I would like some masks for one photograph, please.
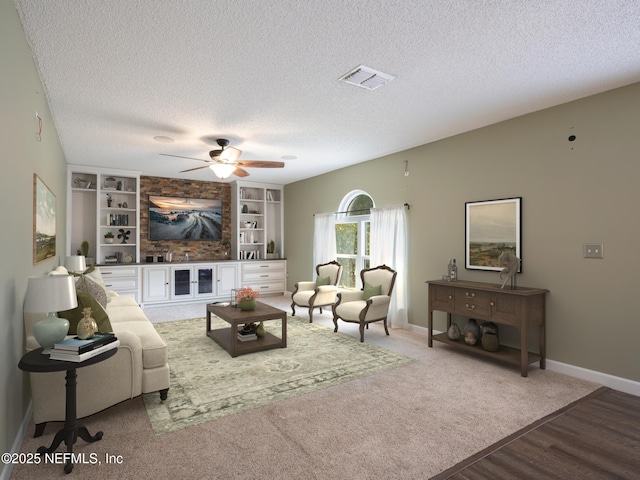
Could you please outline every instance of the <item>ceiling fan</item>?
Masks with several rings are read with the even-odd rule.
[[[251,160],[238,160],[243,151],[233,147],[229,147],[229,140],[225,139],[217,139],[216,142],[221,148],[209,152],[210,159],[206,160],[190,157],[166,154],[160,154],[166,156],[189,159],[205,162],[209,164],[181,171],[180,173],[188,172],[204,168],[210,168],[219,178],[223,180],[231,175],[242,177],[248,177],[249,173],[241,167],[250,168],[284,168],[284,162]]]

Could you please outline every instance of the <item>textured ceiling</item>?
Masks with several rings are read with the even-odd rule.
[[[15,0],[68,163],[140,170],[144,175],[209,180],[216,180],[209,168],[181,175],[178,171],[202,165],[197,161],[160,156],[164,153],[206,159],[220,136],[243,151],[241,159],[278,160],[292,154],[284,169],[251,169],[248,180],[285,184],[410,148],[544,108],[640,81],[640,2],[636,0],[437,0],[217,0],[54,0]],[[337,81],[342,75],[361,64],[397,77],[373,92]],[[153,136],[171,136],[175,143],[158,143]]]

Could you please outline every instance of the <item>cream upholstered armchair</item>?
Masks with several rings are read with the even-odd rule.
[[[382,265],[374,268],[364,269],[360,272],[363,286],[363,290],[342,290],[338,295],[338,300],[333,309],[333,321],[335,325],[334,333],[338,331],[338,319],[351,323],[359,323],[360,341],[364,341],[364,328],[370,323],[383,320],[386,335],[389,335],[387,324],[387,318],[389,306],[397,272],[386,265]]]
[[[296,283],[292,296],[292,314],[295,315],[295,306],[309,308],[309,320],[311,324],[313,320],[313,310],[317,307],[322,314],[322,307],[332,306],[335,302],[338,289],[338,285],[341,275],[343,267],[335,260],[325,264],[320,264],[316,266],[316,270],[317,276],[315,281],[303,281]]]

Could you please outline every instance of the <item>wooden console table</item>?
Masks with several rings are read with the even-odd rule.
[[[522,376],[526,377],[528,373],[528,365],[539,361],[540,369],[545,369],[545,317],[546,307],[545,302],[547,290],[543,289],[522,287],[501,289],[499,285],[479,282],[463,281],[448,282],[444,281],[428,281],[429,291],[428,344],[431,348],[434,340],[492,358],[499,359],[520,366]],[[480,345],[472,346],[467,345],[462,338],[458,341],[450,340],[446,332],[451,325],[452,314],[515,327],[520,330],[520,350],[502,345],[496,352],[485,351]],[[447,312],[447,328],[444,333],[433,335],[433,310]],[[530,325],[537,325],[539,334],[539,354],[529,352],[528,331]]]

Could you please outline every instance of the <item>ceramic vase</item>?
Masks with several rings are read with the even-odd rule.
[[[255,299],[250,299],[248,300],[240,300],[238,303],[240,310],[245,311],[251,311],[255,309],[256,303]]]
[[[469,319],[464,329],[464,339],[466,344],[471,345],[475,345],[479,341],[481,336],[479,327],[475,319]]]
[[[258,326],[256,331],[256,335],[259,337],[264,337],[266,332],[262,321],[261,321]]]
[[[84,340],[92,338],[98,330],[97,324],[91,316],[91,308],[86,308],[83,310],[84,318],[80,320],[77,326],[77,335],[79,339]]]
[[[448,337],[450,340],[454,340],[456,341],[460,338],[461,334],[461,332],[459,328],[456,323],[452,323],[447,332]]]
[[[49,354],[54,343],[62,341],[68,333],[69,327],[69,320],[50,314],[49,316],[33,325],[33,335],[40,346],[43,348],[42,354]]]

